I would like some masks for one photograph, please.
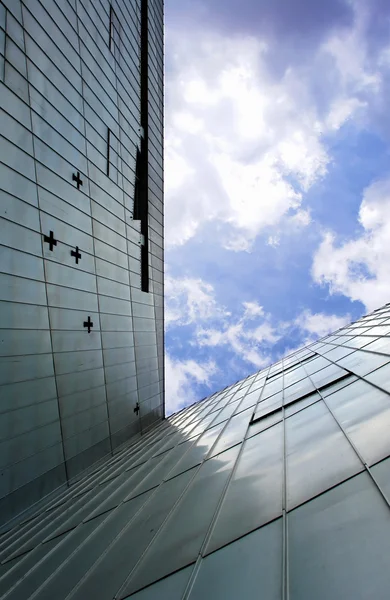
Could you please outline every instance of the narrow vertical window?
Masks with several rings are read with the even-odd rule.
[[[107,130],[107,158],[106,173],[109,178],[110,176],[110,155],[111,135],[111,131],[108,127]]]
[[[110,5],[110,13],[109,32],[109,48],[112,53],[113,51],[114,29],[114,11],[112,5]]]
[[[109,49],[119,61],[120,55],[121,31],[121,24],[115,11],[112,5],[110,5],[109,26]]]
[[[136,220],[141,220],[140,192],[140,174],[141,158],[141,154],[139,148],[137,147],[136,155],[135,174],[134,194],[134,198],[133,219]]]
[[[141,221],[141,238],[142,242],[141,251],[141,290],[145,292],[149,292],[149,274],[148,231],[148,186],[149,182],[148,163],[148,123],[149,109],[148,105],[149,69],[149,43],[148,36],[149,32],[148,13],[148,0],[141,0],[141,45],[140,68],[140,79],[141,87],[140,91],[141,109],[141,132],[140,149],[138,158],[139,162],[139,196],[138,200],[139,210],[139,217]]]
[[[7,27],[7,9],[4,8],[2,14],[3,18],[0,23],[0,81],[5,81],[5,63],[6,51],[7,33],[6,35]]]

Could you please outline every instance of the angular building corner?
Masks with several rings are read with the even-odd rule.
[[[66,486],[97,461],[113,454],[122,444],[151,430],[164,416],[163,249],[163,0],[0,0],[0,184],[2,190],[0,224],[0,446],[0,522],[7,521],[55,489]]]
[[[18,523],[4,527],[0,539],[0,592],[3,599],[46,598],[81,600],[88,598],[150,600],[227,600],[263,598],[269,600],[387,599],[390,587],[388,560],[390,549],[390,304],[354,323],[162,421],[140,439],[126,445],[68,488],[46,498]]]

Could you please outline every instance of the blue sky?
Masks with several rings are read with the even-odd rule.
[[[175,411],[265,366],[289,352],[390,301],[390,2],[386,0],[329,0],[325,3],[307,0],[166,0],[165,158],[166,314],[166,411]]]

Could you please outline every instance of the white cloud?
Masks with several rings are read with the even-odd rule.
[[[202,347],[224,347],[236,354],[239,358],[251,364],[258,369],[268,364],[271,358],[269,345],[277,341],[281,337],[270,324],[264,323],[256,327],[250,325],[244,316],[231,324],[225,323],[219,323],[219,328],[198,327],[196,333],[196,344]]]
[[[323,45],[323,50],[329,54],[333,59],[335,64],[335,70],[340,79],[338,92],[348,92],[350,95],[350,101],[343,97],[343,106],[352,108],[350,103],[355,101],[352,95],[361,92],[375,93],[379,91],[381,82],[381,77],[379,71],[370,62],[367,50],[367,41],[365,35],[366,18],[367,18],[366,12],[363,7],[356,5],[355,18],[354,27],[339,31],[329,38]],[[350,112],[347,108],[347,113]]]
[[[211,221],[228,225],[229,239],[221,228],[219,241],[225,249],[236,251],[250,250],[257,236],[270,228],[279,228],[277,235],[268,231],[270,245],[290,228],[305,227],[311,223],[310,211],[301,207],[306,193],[325,174],[332,159],[325,141],[349,121],[361,128],[365,126],[372,113],[384,106],[384,72],[388,71],[390,46],[383,47],[374,60],[368,48],[367,33],[369,6],[363,2],[350,2],[355,14],[352,26],[333,28],[327,38],[321,38],[317,48],[313,47],[310,60],[297,61],[298,53],[284,73],[273,71],[272,39],[264,39],[264,31],[255,38],[243,34],[230,35],[214,31],[194,17],[191,27],[182,32],[174,25],[167,24],[167,55],[170,59],[166,77],[166,238],[168,247],[180,246],[197,234],[199,228]]]
[[[228,37],[202,29],[195,23],[192,30],[181,33],[174,29],[167,29],[168,49],[172,62],[167,73],[166,152],[165,186],[166,194],[166,237],[168,246],[179,246],[192,237],[206,221],[218,221],[230,225],[233,232],[228,241],[220,240],[225,248],[237,251],[248,250],[256,236],[265,228],[277,225],[287,215],[297,214],[303,225],[301,206],[302,196],[326,171],[329,158],[322,141],[322,132],[340,125],[352,112],[339,110],[329,126],[319,120],[315,107],[310,101],[306,82],[291,68],[280,81],[272,80],[267,70],[267,47],[264,41],[245,37]]]
[[[246,252],[250,255],[251,249],[249,245],[247,236],[238,234],[230,234],[227,240],[226,237],[222,238],[222,245],[224,249],[230,250],[236,252]]]
[[[333,102],[329,113],[326,120],[327,127],[331,130],[338,130],[342,125],[353,117],[359,109],[363,109],[367,107],[366,102],[360,101],[356,98],[345,98],[342,97]]]
[[[311,221],[311,215],[309,210],[300,209],[291,217],[290,222],[295,226],[299,228],[305,227],[309,225]]]
[[[244,314],[244,319],[247,319],[252,318],[258,316],[262,316],[264,315],[264,311],[263,307],[259,305],[256,301],[251,301],[253,302],[246,301],[248,302],[243,302],[243,306],[245,311]]]
[[[278,235],[268,236],[267,245],[268,245],[275,248],[280,245],[280,236]]]
[[[173,115],[173,122],[177,129],[181,130],[187,133],[196,134],[200,132],[203,128],[203,122],[200,118],[195,118],[190,112],[186,111],[182,111]]]
[[[275,342],[280,338],[280,334],[274,330],[269,321],[269,315],[265,314],[264,309],[255,301],[244,301],[240,307],[241,311],[240,316],[232,316],[225,306],[217,301],[214,288],[211,284],[200,279],[182,278],[175,278],[169,275],[166,279],[166,307],[165,311],[167,328],[194,325],[194,331],[189,343],[200,348],[210,347],[224,347],[236,354],[242,359],[247,361],[259,368],[270,361],[269,350],[266,346]]]
[[[171,325],[186,325],[215,317],[228,316],[228,312],[216,302],[214,289],[212,285],[198,278],[174,278],[167,274],[165,281],[165,325],[168,329]]]
[[[196,395],[196,386],[202,384],[209,385],[211,377],[217,373],[217,367],[213,361],[200,363],[194,360],[185,360],[183,361],[175,359],[167,354],[165,360],[165,386],[166,408],[167,415],[177,411],[199,399]]]
[[[321,313],[313,313],[309,310],[305,310],[296,318],[295,323],[299,328],[308,333],[315,339],[317,339],[337,330],[351,321],[351,318],[349,314],[344,315],[340,315]]]
[[[334,234],[327,232],[314,257],[312,269],[312,275],[315,282],[329,286],[330,292],[334,294],[342,294],[353,300],[361,301],[365,306],[367,310],[372,310],[389,301],[390,295],[390,178],[375,182],[365,189],[359,212],[359,220],[363,230],[361,234],[353,239],[337,245]]]

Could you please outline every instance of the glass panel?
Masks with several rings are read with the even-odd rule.
[[[94,537],[89,539],[80,547],[80,551],[71,558],[60,572],[65,587],[56,588],[65,590],[68,586],[67,580],[76,581],[76,575],[75,570],[79,568],[84,574],[89,565],[95,563],[92,576],[84,578],[73,594],[75,600],[84,600],[88,598],[110,598],[114,597],[156,534],[177,500],[183,492],[194,474],[195,470],[184,473],[163,484],[145,505],[135,520],[124,519],[132,505],[138,506],[142,496],[130,500],[114,511]],[[53,593],[49,598],[56,598],[58,594]]]
[[[287,486],[288,504],[289,510],[364,468],[352,447],[347,440],[323,402],[319,402],[292,416],[285,421],[287,452]]]
[[[354,338],[348,335],[344,335],[342,336],[335,336],[334,339],[329,338],[329,340],[335,343],[340,345],[344,344],[351,345],[351,343],[353,339]]]
[[[247,408],[254,407],[260,397],[261,388],[259,388],[259,389],[249,393],[241,400],[236,410],[236,414],[243,411],[247,409]]]
[[[76,552],[88,536],[92,534],[101,524],[104,519],[104,515],[90,522],[79,526],[67,534],[49,541],[43,544],[38,544],[34,550],[24,555],[20,561],[12,561],[6,564],[12,567],[6,575],[0,579],[0,593],[5,593],[13,586],[12,592],[8,595],[8,598],[29,598],[33,592],[35,592],[39,586],[44,584],[46,580],[55,570],[65,564],[72,553]]]
[[[360,348],[364,347],[375,340],[377,338],[370,336],[356,336],[358,337],[351,338],[347,341],[343,342],[347,345],[354,348]]]
[[[204,558],[188,600],[204,600],[210,598],[214,600],[229,600],[257,598],[264,600],[280,600],[282,591],[282,521],[279,519]]]
[[[370,335],[381,336],[385,336],[389,335],[390,331],[390,329],[389,325],[382,324],[381,326],[376,325],[371,328],[370,329]]]
[[[235,416],[233,416],[222,433],[220,437],[212,451],[211,456],[215,456],[219,453],[240,442],[244,439],[248,426],[252,416],[252,409],[248,409]]]
[[[371,471],[378,483],[382,490],[386,495],[389,500],[390,498],[390,458],[386,458],[388,459],[382,461],[371,468]]]
[[[259,396],[262,388],[263,388],[265,381],[265,377],[262,377],[262,378],[255,380],[251,386],[250,387],[250,393],[254,392],[254,391],[258,390]]]
[[[316,358],[309,362],[305,363],[304,367],[307,374],[311,375],[313,373],[322,369],[330,364],[328,360],[326,358],[322,357],[316,357]]]
[[[350,384],[358,379],[356,376],[351,374],[347,377],[343,377],[343,378],[334,383],[330,384],[321,390],[320,393],[322,397],[326,397],[338,390],[343,388]]]
[[[236,469],[230,483],[209,543],[207,547],[207,553],[241,536],[281,514],[282,505],[283,435],[283,427],[280,423],[255,436],[250,438],[246,441]]]
[[[197,557],[226,483],[236,460],[240,446],[236,446],[204,463],[184,496],[166,523],[155,542],[150,548],[125,590],[124,595],[129,594],[170,573],[195,561]]]
[[[230,400],[230,402],[233,402],[243,397],[245,394],[247,390],[247,389],[245,386],[244,388],[240,388],[238,391],[233,394]]]
[[[197,442],[188,451],[169,474],[170,478],[198,464],[205,459],[207,455],[223,428],[223,423],[205,432]]]
[[[375,388],[364,381],[360,380],[325,398],[326,402],[365,460],[369,465],[383,458],[390,453],[390,397],[384,392]]]
[[[318,342],[309,347],[311,351],[316,352],[320,350],[325,346],[327,345],[323,342]]]
[[[388,561],[390,553],[390,523],[388,508],[373,484],[368,474],[364,473],[340,485],[290,513],[288,517],[289,538],[289,576],[291,600],[314,600],[344,599],[365,600],[373,598],[384,600],[389,596],[390,579]]]
[[[320,395],[316,392],[309,395],[304,398],[304,399],[296,401],[286,406],[285,407],[285,416],[286,418],[308,406],[320,400]]]
[[[213,421],[213,425],[217,425],[230,418],[230,417],[236,409],[237,408],[237,404],[233,403],[233,404],[229,405],[222,409],[220,413],[216,413],[216,417],[214,423]]]
[[[377,385],[390,393],[390,364],[380,368],[374,371],[365,377],[366,380],[371,382]]]
[[[275,378],[268,382],[267,380],[262,396],[262,399],[264,399],[272,395],[273,395],[282,390],[282,377],[278,376],[280,377]]]
[[[385,354],[390,355],[390,338],[388,337],[384,337],[386,338],[381,338],[365,346],[365,350],[373,352],[380,352]]]
[[[330,350],[325,352],[325,357],[330,359],[328,360],[331,360],[336,361],[352,353],[353,351],[352,349],[343,347],[331,347],[331,349]]]
[[[282,420],[282,411],[277,411],[253,423],[251,423],[248,429],[246,437],[248,438],[252,437],[274,425]]]
[[[306,378],[306,374],[303,368],[304,367],[298,367],[286,373],[285,371],[284,376],[284,386],[285,388],[301,380],[301,379]]]
[[[336,381],[342,377],[347,375],[347,372],[336,365],[331,365],[326,367],[320,371],[315,373],[310,376],[315,386],[319,389],[324,386],[334,381]]]
[[[253,416],[253,421],[265,416],[274,411],[282,407],[282,393],[270,397],[262,401],[257,405],[256,410]]]
[[[137,496],[145,491],[157,486],[162,483],[164,479],[170,478],[170,472],[185,451],[186,449],[183,444],[177,446],[170,450],[150,460],[146,465],[143,473],[144,477],[135,481],[131,488],[131,493],[127,495],[124,501],[126,501],[135,496]],[[155,463],[155,459],[160,459]]]
[[[198,435],[202,434],[211,423],[215,417],[215,414],[208,414],[210,415],[204,417],[193,429],[188,430],[188,435],[192,437],[196,437]]]
[[[338,361],[339,365],[361,376],[363,376],[384,365],[390,361],[390,357],[378,354],[375,354],[357,350],[351,355]]]
[[[175,573],[138,592],[131,596],[131,600],[181,600],[194,566],[190,566]]]
[[[288,403],[315,390],[315,388],[313,384],[309,378],[306,378],[292,385],[284,390],[284,404]]]

